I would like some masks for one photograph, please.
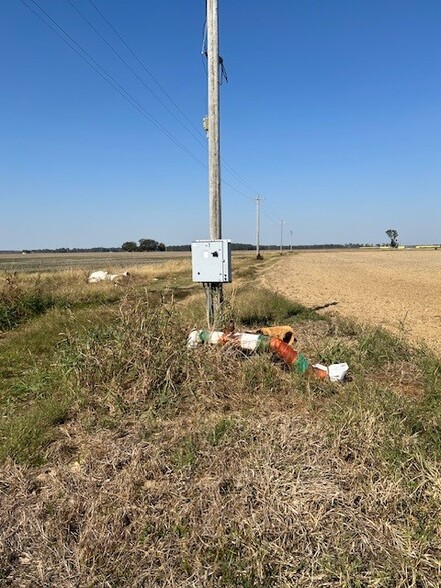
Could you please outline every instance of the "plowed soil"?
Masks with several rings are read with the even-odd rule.
[[[263,281],[266,286],[310,308],[319,308],[320,313],[332,313],[347,317],[355,318],[358,322],[381,326],[395,333],[404,334],[411,342],[419,343],[423,342],[436,352],[441,355],[441,250],[338,250],[334,251],[313,251],[285,253],[277,264],[264,274]]]

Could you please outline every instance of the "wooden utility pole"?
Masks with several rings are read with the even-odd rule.
[[[209,202],[210,240],[222,239],[221,212],[220,167],[220,128],[219,124],[220,112],[219,61],[219,33],[218,0],[207,0],[207,47],[208,69],[208,144],[209,166]],[[210,328],[214,325],[214,321],[223,300],[223,294],[222,283],[210,283],[206,285],[207,301],[207,315]]]
[[[220,111],[219,62],[219,42],[218,19],[218,0],[207,0],[207,44],[208,66],[208,100],[209,104],[208,123],[209,163],[209,191],[210,213],[210,239],[222,239],[221,218],[220,175],[220,129],[219,125]]]
[[[256,259],[261,259],[260,252],[260,205],[261,197],[257,195],[256,200]]]

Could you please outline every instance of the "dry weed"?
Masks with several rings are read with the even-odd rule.
[[[58,437],[45,448],[45,465],[32,467],[7,461],[0,469],[0,584],[6,587],[34,588],[123,587],[321,587],[439,587],[441,574],[441,471],[433,452],[421,442],[423,430],[413,431],[412,404],[376,381],[368,384],[364,379],[370,365],[345,386],[315,383],[275,365],[267,355],[248,357],[234,349],[209,347],[188,350],[185,305],[167,304],[152,295],[135,297],[129,293],[122,301],[115,320],[87,327],[80,333],[67,333],[54,361],[76,399],[69,419],[58,427]],[[371,350],[386,377],[388,365],[394,366],[394,376],[404,372],[411,355],[388,350],[389,338],[382,342],[365,337],[356,343],[342,332],[336,342],[328,339],[322,323],[317,323],[305,348],[330,355],[346,349],[360,358]],[[407,378],[421,386],[421,371],[415,370]],[[434,412],[433,431],[438,426]]]
[[[409,493],[407,481],[387,474],[374,462],[369,447],[374,441],[376,426],[371,416],[365,421],[370,441],[362,452],[348,460],[338,445],[329,443],[322,433],[322,423],[308,415],[296,415],[293,411],[288,414],[233,416],[225,434],[216,444],[212,444],[213,414],[207,419],[196,417],[156,422],[146,440],[140,423],[91,435],[76,425],[64,428],[64,438],[51,448],[51,466],[35,471],[8,464],[2,479],[2,554],[5,585],[14,586],[301,586],[412,586],[412,576],[416,576],[419,586],[438,587],[440,537],[434,527],[431,543],[413,534],[408,521],[415,505],[425,506],[440,498],[439,469],[423,462],[415,475],[417,499]]]

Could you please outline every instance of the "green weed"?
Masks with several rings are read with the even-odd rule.
[[[229,433],[234,427],[235,424],[233,420],[229,418],[223,418],[217,422],[215,426],[209,431],[208,435],[208,439],[211,446],[215,447],[221,443],[222,441]]]
[[[319,319],[318,315],[314,312],[299,304],[293,302],[275,293],[247,286],[240,289],[234,298],[232,305],[233,312],[239,322],[246,327],[257,327],[281,324],[289,324],[298,321],[308,319]]]
[[[183,468],[192,467],[196,464],[198,455],[197,445],[195,439],[191,436],[187,436],[182,439],[180,444],[172,453],[171,457],[171,461],[174,466],[179,469]]]
[[[45,460],[43,454],[45,447],[57,437],[56,427],[68,418],[71,402],[69,397],[65,395],[50,394],[35,401],[24,413],[20,413],[10,416],[8,420],[0,424],[0,462],[9,457],[19,463],[37,464]]]
[[[21,323],[32,318],[42,314],[55,305],[55,300],[53,296],[50,292],[45,292],[38,284],[28,291],[7,283],[0,292],[0,330],[6,331],[14,328]]]

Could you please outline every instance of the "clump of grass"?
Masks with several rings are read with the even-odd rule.
[[[221,443],[227,438],[229,433],[234,429],[235,423],[233,419],[226,417],[228,418],[221,418],[210,430],[208,436],[210,444],[215,447]]]
[[[30,287],[24,287],[14,275],[8,277],[0,291],[0,330],[6,331],[14,328],[19,324],[29,319],[42,314],[55,305],[55,301],[54,296],[44,288],[43,284],[38,280]]]
[[[128,297],[120,307],[118,316],[112,324],[93,327],[84,332],[82,336],[68,337],[64,351],[67,364],[72,366],[71,373],[75,378],[77,388],[86,397],[91,397],[100,402],[102,407],[111,406],[113,410],[127,410],[131,406],[153,400],[157,405],[168,404],[174,396],[178,387],[188,376],[185,370],[185,357],[187,352],[185,345],[187,334],[182,328],[179,319],[179,314],[176,310],[170,311],[166,304],[158,304],[149,297],[133,304]]]
[[[412,354],[411,349],[402,338],[394,335],[382,329],[376,328],[364,328],[358,336],[360,350],[363,355],[363,363],[366,365],[380,365],[398,360],[400,361],[410,359]]]
[[[415,362],[419,367],[423,376],[425,393],[418,398],[417,401],[410,406],[409,415],[409,427],[419,438],[420,444],[423,448],[425,454],[441,460],[441,446],[439,442],[441,435],[441,359],[426,349],[422,349],[416,355]]]
[[[283,324],[295,322],[304,319],[311,319],[319,320],[318,315],[312,311],[301,305],[291,301],[280,295],[266,290],[246,286],[239,289],[233,298],[232,307],[232,312],[239,322],[246,327],[252,327],[267,326],[275,324]]]
[[[428,349],[422,348],[415,358],[416,363],[424,375],[427,394],[426,398],[428,403],[438,406],[440,406],[441,394],[441,359]]]
[[[79,309],[117,303],[126,293],[123,288],[115,288],[112,283],[94,284],[86,284],[86,279],[83,272],[63,272],[59,275],[50,274],[45,276],[35,275],[19,275],[13,274],[7,275],[0,290],[0,331],[9,331],[31,320],[44,314],[53,308],[66,309]]]
[[[283,370],[272,372],[273,367],[268,356],[254,358],[246,361],[242,352],[236,349],[207,346],[192,350],[187,349],[186,344],[189,330],[181,325],[185,324],[186,307],[162,303],[149,297],[134,302],[129,297],[121,304],[118,318],[111,324],[89,329],[82,336],[68,337],[62,351],[67,368],[79,393],[90,402],[96,412],[106,412],[116,416],[145,410],[146,402],[155,414],[175,415],[178,411],[192,410],[196,399],[200,402],[200,411],[214,408],[242,406],[246,399],[265,392],[271,380],[271,391],[278,387],[282,396],[286,388],[290,386],[290,379]]]
[[[8,335],[0,344],[0,387],[2,392],[0,396],[0,462],[8,457],[20,463],[37,463],[44,460],[44,451],[48,444],[58,437],[57,425],[70,415],[77,399],[69,379],[72,366],[65,358],[66,338],[66,331],[69,330],[71,338],[92,324],[108,324],[114,319],[107,306],[100,309],[71,311],[54,308]]]
[[[5,422],[0,425],[0,463],[7,458],[12,458],[15,462],[35,465],[44,462],[44,450],[46,446],[56,439],[58,435],[56,427],[68,418],[71,405],[70,399],[66,394],[58,395],[52,387],[50,393],[36,400],[26,412],[13,415]],[[45,392],[49,392],[48,387]]]

